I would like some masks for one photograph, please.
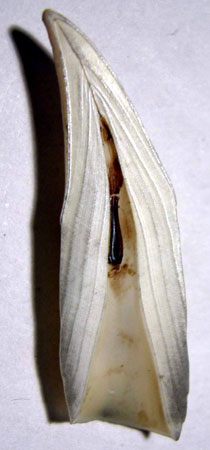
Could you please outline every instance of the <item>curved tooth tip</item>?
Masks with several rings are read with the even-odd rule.
[[[53,10],[49,9],[45,9],[47,10],[44,10],[42,15],[42,19],[45,24],[46,25],[55,21],[59,19],[65,21],[66,21],[65,17],[62,15],[58,13]]]

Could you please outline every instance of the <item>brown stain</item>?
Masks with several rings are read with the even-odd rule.
[[[121,270],[121,266],[119,265],[117,265],[113,267],[108,271],[108,278],[118,278],[118,274],[119,275]]]
[[[106,142],[109,141],[113,141],[112,135],[109,128],[107,123],[104,117],[102,116],[100,116],[101,124],[100,128],[103,140]]]
[[[147,414],[144,410],[140,410],[137,414],[140,421],[145,424],[149,422],[149,419]]]
[[[122,267],[122,271],[125,273],[127,273],[132,276],[133,276],[137,273],[131,268],[133,267],[129,267],[128,264],[124,264]]]
[[[133,276],[137,273],[127,264],[122,264],[124,265],[118,265],[111,268],[108,272],[108,278],[111,278],[116,279],[123,276],[123,275],[127,274],[131,276]]]
[[[122,226],[124,240],[125,242],[129,242],[133,237],[134,233],[133,223],[131,223],[127,214],[124,210],[123,206],[122,205],[119,211],[119,214],[121,222],[121,228]],[[130,201],[129,204],[130,206]]]
[[[110,375],[114,374],[118,374],[121,373],[124,366],[125,365],[121,365],[118,367],[114,368],[110,368],[106,373],[106,375],[110,376]]]
[[[155,428],[157,425],[157,421],[153,420],[150,419],[147,414],[145,410],[140,410],[137,414],[139,422],[140,421],[140,426],[147,428]]]
[[[122,338],[122,340],[126,342],[130,345],[132,345],[134,343],[134,339],[130,336],[127,334],[123,332],[121,332],[117,334]]]
[[[83,405],[86,401],[91,388],[91,386],[88,386],[86,390],[85,395],[83,401]]]
[[[110,195],[118,195],[121,187],[123,183],[123,176],[116,149],[114,141],[108,124],[102,115],[100,118],[100,127],[102,139],[102,142],[106,143],[105,157],[107,169],[108,177],[109,181]]]

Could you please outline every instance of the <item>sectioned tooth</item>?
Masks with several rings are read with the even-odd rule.
[[[186,343],[186,306],[176,209],[176,201],[172,186],[132,106],[119,83],[108,66],[86,38],[72,23],[56,12],[45,10],[43,17],[53,48],[61,94],[66,154],[66,189],[61,222],[62,229],[60,285],[60,307],[61,325],[60,358],[65,394],[71,422],[84,422],[96,419],[104,420],[153,431],[178,440],[186,413],[186,404],[188,389],[188,359]]]

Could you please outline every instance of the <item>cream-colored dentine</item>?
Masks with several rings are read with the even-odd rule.
[[[156,432],[178,440],[186,414],[188,387],[188,357],[186,339],[186,305],[175,197],[172,186],[128,98],[111,70],[85,36],[68,20],[56,12],[45,10],[43,17],[53,49],[61,96],[66,159],[66,186],[61,221],[60,308],[61,325],[60,350],[60,364],[70,423],[102,420]]]

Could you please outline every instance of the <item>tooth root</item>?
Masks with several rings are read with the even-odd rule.
[[[172,186],[127,97],[107,65],[88,41],[70,21],[48,9],[43,16],[53,48],[61,94],[66,154],[66,190],[61,221],[62,228],[60,284],[61,339],[60,346],[61,373],[71,422],[82,422],[99,419],[153,431],[178,439],[186,413],[186,404],[188,389],[188,359],[186,343],[186,306],[175,198]]]

